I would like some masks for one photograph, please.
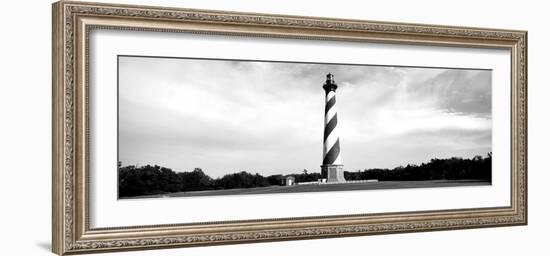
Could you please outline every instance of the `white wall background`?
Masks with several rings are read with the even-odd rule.
[[[116,2],[194,8],[351,18],[390,21],[501,28],[529,30],[529,70],[529,226],[360,237],[222,246],[120,253],[110,255],[345,255],[397,255],[401,254],[446,255],[510,255],[514,254],[547,255],[550,250],[544,244],[548,239],[547,230],[550,226],[549,186],[550,178],[546,155],[547,145],[550,141],[550,122],[548,118],[550,88],[547,72],[550,53],[550,34],[546,25],[550,20],[544,1],[482,1],[468,0],[454,1],[404,0],[364,1],[342,0],[336,1],[290,0],[173,1],[120,0]],[[0,88],[0,197],[0,235],[2,239],[1,255],[50,255],[51,183],[51,84],[51,22],[50,1],[28,1],[12,1],[4,3],[0,23]]]

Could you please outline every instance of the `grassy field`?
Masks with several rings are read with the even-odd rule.
[[[142,196],[120,199],[143,198],[155,198],[178,197],[210,196],[231,195],[261,194],[284,193],[291,193],[314,192],[366,190],[385,189],[419,188],[442,187],[473,186],[491,185],[489,181],[473,180],[427,180],[425,181],[384,181],[376,182],[354,183],[324,184],[320,185],[318,184],[287,186],[275,186],[241,189],[210,190],[206,191],[181,192],[164,194]]]

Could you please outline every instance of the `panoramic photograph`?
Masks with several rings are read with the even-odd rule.
[[[336,63],[317,63],[139,56],[119,55],[118,60],[118,199],[241,195],[260,194],[455,187],[462,186],[490,186],[492,174],[492,70],[482,69],[367,65]]]

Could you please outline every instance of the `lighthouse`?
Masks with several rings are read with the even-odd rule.
[[[345,182],[343,170],[343,164],[341,154],[337,120],[336,101],[335,93],[338,86],[337,85],[334,79],[334,75],[330,73],[326,75],[326,81],[323,86],[325,93],[325,108],[324,129],[323,152],[323,161],[321,167],[321,173],[327,178],[327,182]]]

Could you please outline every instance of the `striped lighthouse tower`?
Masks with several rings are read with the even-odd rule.
[[[337,126],[337,113],[335,103],[336,103],[335,92],[338,87],[334,80],[334,75],[330,73],[326,77],[326,81],[323,87],[326,97],[324,131],[323,160],[321,167],[322,174],[327,178],[327,182],[345,182],[343,170],[343,165],[341,156],[339,136]]]

